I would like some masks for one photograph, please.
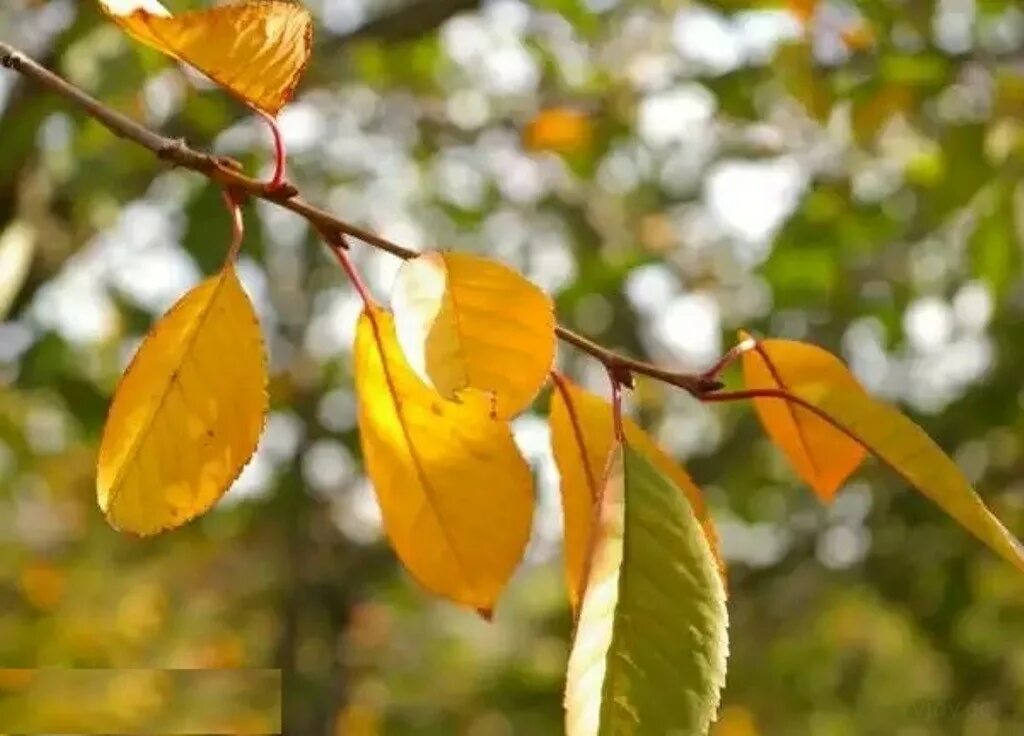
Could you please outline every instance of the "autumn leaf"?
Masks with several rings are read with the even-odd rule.
[[[208,510],[225,492],[255,451],[267,408],[265,357],[256,315],[231,265],[187,293],[150,331],[121,380],[110,407],[100,447],[97,475],[98,503],[110,523],[116,528],[144,536],[180,525]]]
[[[533,505],[531,472],[514,443],[507,423],[490,417],[490,400],[482,395],[468,395],[459,403],[446,401],[414,375],[397,344],[393,319],[389,313],[374,307],[372,316],[364,312],[358,323],[355,351],[355,382],[359,405],[360,438],[367,472],[375,488],[390,541],[409,572],[427,589],[489,615],[499,594],[520,561],[529,535]]]
[[[715,717],[726,672],[728,618],[723,583],[700,523],[678,487],[627,441],[627,445],[614,448],[609,475],[601,496],[598,529],[590,562],[586,590],[569,660],[565,698],[567,736],[651,734],[705,735]]]
[[[528,150],[543,151],[571,152],[586,147],[590,142],[593,135],[593,126],[588,114],[582,110],[566,107],[555,107],[542,110],[527,124],[523,134],[524,145]]]
[[[571,604],[577,610],[591,537],[594,504],[607,469],[614,439],[612,409],[607,401],[583,389],[560,375],[551,396],[550,419],[552,450],[559,470],[564,522],[564,540],[566,574]],[[651,437],[629,418],[624,418],[624,434],[631,447],[668,478],[685,496],[703,529],[709,545],[724,576],[725,566],[721,559],[716,531],[699,489],[683,468],[664,452]]]
[[[193,66],[245,102],[270,115],[274,115],[290,100],[310,58],[312,47],[312,19],[308,10],[298,3],[287,0],[249,0],[173,15],[157,0],[99,0],[101,9],[125,31],[143,43],[175,59]]]
[[[555,356],[554,307],[548,296],[510,268],[481,256],[448,252],[431,252],[405,262],[399,271],[392,296],[398,339],[408,362],[417,375],[448,399],[463,398],[464,389],[474,389],[492,395],[496,417],[510,419],[528,406],[545,381]]]
[[[761,422],[770,438],[784,453],[799,476],[810,485],[823,501],[831,501],[838,490],[864,459],[865,449],[835,427],[806,409],[794,404],[768,399],[756,399],[754,404]],[[760,343],[758,347],[744,351],[742,359],[744,382],[749,389],[786,389],[793,383],[806,382],[810,377],[834,385],[838,389],[858,393],[864,393],[856,380],[836,357],[825,351],[797,343],[791,348],[800,355],[778,363],[768,360],[766,343]],[[748,334],[740,332],[740,340],[753,341]]]
[[[854,439],[996,552],[1020,569],[1024,571],[1024,547],[988,509],[957,466],[921,428],[894,408],[871,397],[834,357],[816,346],[788,340],[766,340],[758,343],[785,382],[788,391],[828,416]],[[783,399],[758,399],[779,406],[788,403]]]

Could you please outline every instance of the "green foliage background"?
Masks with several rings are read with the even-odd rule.
[[[283,125],[292,140],[291,175],[308,198],[410,246],[471,248],[509,261],[556,295],[560,320],[608,345],[689,368],[705,367],[740,327],[817,342],[844,357],[871,389],[901,403],[960,463],[1008,528],[1024,534],[1024,418],[1022,414],[1024,189],[1024,11],[1011,0],[826,2],[806,34],[768,3],[595,0],[384,2],[311,1],[319,22],[315,60]],[[273,413],[255,468],[215,511],[181,531],[141,542],[108,529],[94,504],[93,463],[107,403],[123,365],[155,315],[223,257],[229,226],[216,191],[197,176],[175,170],[7,72],[0,75],[0,232],[33,252],[24,281],[0,254],[0,306],[11,296],[0,334],[0,664],[11,667],[279,667],[285,671],[285,731],[290,734],[558,734],[569,624],[558,553],[559,510],[543,428],[544,400],[517,427],[541,481],[537,526],[530,554],[490,625],[425,595],[400,571],[381,536],[359,461],[348,351],[357,305],[334,264],[302,222],[263,205],[250,207],[243,276],[260,308],[271,351]],[[705,486],[730,560],[731,659],[719,736],[889,734],[1011,735],[1024,732],[1024,580],[897,479],[870,463],[829,509],[819,505],[764,440],[748,406],[705,407],[656,385],[642,384],[633,399],[640,416]],[[267,167],[267,133],[242,108],[123,36],[89,1],[16,0],[0,5],[0,34],[111,105],[168,133],[237,156],[251,171]],[[595,129],[590,143],[564,155],[526,152],[519,133],[539,110],[559,104],[587,111]],[[361,247],[357,256],[383,298],[396,263]],[[597,368],[563,348],[559,361],[573,376],[603,390]],[[864,22],[875,44],[857,53],[844,48],[841,32]]]

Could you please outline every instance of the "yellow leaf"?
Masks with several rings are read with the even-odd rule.
[[[767,399],[757,399],[754,404],[761,422],[770,438],[784,453],[799,476],[812,487],[823,501],[831,501],[839,488],[864,459],[865,451],[862,446],[834,427],[808,410],[793,404]],[[760,349],[767,353],[769,343],[773,346],[771,365],[757,348],[744,351],[742,359],[744,382],[749,389],[786,389],[791,383],[806,381],[808,376],[815,376],[844,390],[862,394],[863,390],[839,360],[828,352],[797,342],[783,344],[780,340],[759,343]],[[741,331],[740,340],[751,340],[750,336]],[[779,354],[780,362],[775,361],[774,356]]]
[[[308,62],[312,47],[312,18],[307,9],[291,0],[245,0],[212,8],[173,15],[157,0],[99,0],[101,9],[125,31],[147,45],[196,68],[248,104],[273,116],[291,98]]]
[[[208,510],[228,488],[255,451],[267,408],[265,356],[256,316],[232,266],[228,266],[187,293],[151,330],[122,378],[110,407],[100,448],[97,475],[98,503],[113,527],[145,536],[180,525]]]
[[[1024,547],[986,507],[957,466],[921,428],[894,408],[871,398],[837,359],[814,345],[785,340],[767,340],[760,343],[779,373],[785,377],[788,391],[830,417],[853,438],[995,551],[1020,569],[1024,571]],[[787,402],[782,399],[758,399],[759,402],[774,403],[777,407]]]
[[[527,149],[535,151],[550,151],[569,152],[581,149],[589,144],[593,133],[591,120],[585,111],[566,107],[555,107],[540,111],[529,123],[524,132],[524,144]]]
[[[492,394],[495,416],[507,419],[519,413],[529,405],[545,381],[554,359],[555,329],[553,303],[540,289],[506,266],[476,255],[433,251],[404,263],[399,272],[392,297],[399,344],[416,374],[448,399],[460,398],[464,389],[470,388]]]
[[[359,319],[355,347],[355,382],[359,405],[360,438],[366,468],[379,500],[387,533],[400,559],[416,579],[429,590],[489,615],[500,593],[520,561],[529,535],[533,504],[531,471],[514,443],[507,423],[491,418],[489,401],[482,395],[468,395],[459,403],[446,401],[418,379],[404,359],[397,344],[393,319],[388,312],[375,308],[371,316],[365,312]]]
[[[593,529],[594,502],[603,483],[614,444],[612,408],[605,400],[583,389],[564,377],[560,377],[551,396],[550,422],[553,453],[559,470],[564,520],[564,550],[567,582],[571,604],[577,610]],[[724,577],[725,565],[721,559],[716,531],[699,489],[682,467],[666,454],[648,434],[629,418],[624,418],[624,433],[628,444],[682,490],[700,524]],[[567,391],[571,408],[562,392],[562,386]]]

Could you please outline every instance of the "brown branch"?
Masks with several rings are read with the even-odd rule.
[[[242,193],[274,203],[299,215],[332,242],[343,243],[347,235],[403,259],[415,258],[419,253],[345,221],[297,196],[299,191],[287,182],[282,186],[274,187],[244,174],[239,164],[231,159],[195,150],[183,140],[170,138],[151,130],[109,107],[72,84],[39,64],[17,49],[0,40],[0,65],[12,69],[73,103],[116,135],[140,145],[171,164],[197,172],[232,192]],[[630,385],[633,374],[641,374],[683,389],[697,397],[723,387],[719,381],[705,376],[673,371],[611,351],[559,324],[555,329],[559,339],[592,356],[605,365],[612,377],[623,385]]]

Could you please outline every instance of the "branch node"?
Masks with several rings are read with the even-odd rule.
[[[299,190],[292,183],[285,181],[276,184],[271,182],[264,185],[264,192],[266,197],[275,201],[284,201],[293,198],[299,194]]]
[[[243,171],[244,167],[242,163],[235,159],[227,156],[218,156],[214,158],[215,165],[220,168],[231,171],[239,172]]]
[[[612,361],[607,366],[607,371],[613,383],[632,390],[635,386],[634,375],[630,367],[622,363]]]
[[[311,223],[313,227],[328,246],[332,250],[338,249],[347,251],[350,250],[350,244],[344,233],[336,228],[320,223]]]
[[[187,141],[183,138],[178,138],[174,139],[168,139],[166,143],[158,150],[156,154],[159,159],[171,162],[173,164],[178,165],[181,155],[188,150],[188,146]]]
[[[237,186],[229,184],[223,188],[231,203],[240,207],[248,203],[250,196],[247,191]]]
[[[19,54],[14,51],[3,54],[0,58],[0,64],[4,67],[20,71],[23,63],[23,60]]]
[[[722,381],[717,379],[705,376],[700,376],[697,381],[695,397],[699,399],[703,396],[720,390],[724,388],[726,384]]]

